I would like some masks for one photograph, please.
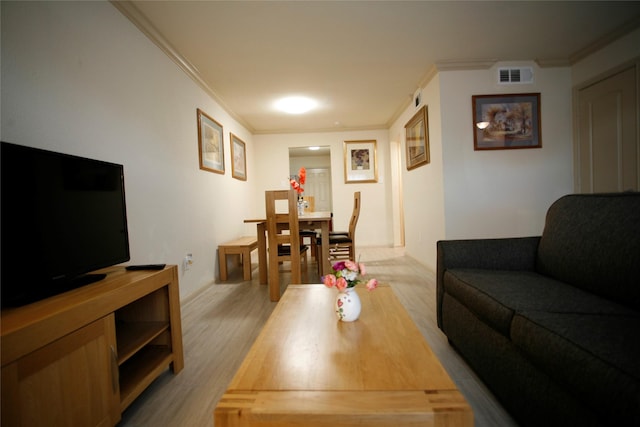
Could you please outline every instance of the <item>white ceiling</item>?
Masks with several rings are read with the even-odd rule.
[[[640,25],[640,2],[588,1],[204,1],[142,1],[113,3],[159,45],[179,62],[231,114],[253,133],[274,133],[387,128],[410,103],[413,95],[437,69],[463,68],[501,61],[537,61],[542,65],[566,65],[576,61],[595,44],[608,41]],[[320,108],[305,115],[288,115],[275,111],[272,105],[276,98],[288,95],[305,95],[319,100]]]

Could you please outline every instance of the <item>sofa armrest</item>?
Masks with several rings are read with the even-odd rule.
[[[535,270],[537,252],[540,236],[533,237],[488,239],[454,240],[443,240],[437,242],[437,270],[436,274],[437,284],[437,318],[438,326],[442,329],[442,320],[441,305],[444,294],[443,287],[444,274],[447,269],[458,268],[468,268],[502,270]]]

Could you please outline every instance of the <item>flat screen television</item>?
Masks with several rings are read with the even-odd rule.
[[[1,265],[1,302],[3,307],[23,305],[67,291],[103,279],[104,275],[86,273],[130,260],[125,199],[124,170],[122,165],[8,143],[1,141]]]

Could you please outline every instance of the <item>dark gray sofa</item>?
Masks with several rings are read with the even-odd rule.
[[[520,425],[535,426],[549,425],[586,426],[597,425],[640,426],[640,192],[609,194],[567,195],[554,202],[548,211],[542,236],[518,238],[438,241],[437,249],[437,322],[451,344],[464,358]]]

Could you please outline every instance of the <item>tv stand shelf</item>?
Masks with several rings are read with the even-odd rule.
[[[116,324],[116,333],[118,353],[118,366],[122,365],[126,361],[163,332],[169,329],[169,322],[139,322],[137,323],[124,323],[121,325]]]
[[[184,367],[181,327],[177,266],[169,266],[159,271],[127,271],[121,266],[98,271],[108,276],[102,281],[22,307],[1,310],[2,425],[51,425],[53,419],[61,425],[116,425],[120,419],[122,412],[169,366],[176,375]]]

